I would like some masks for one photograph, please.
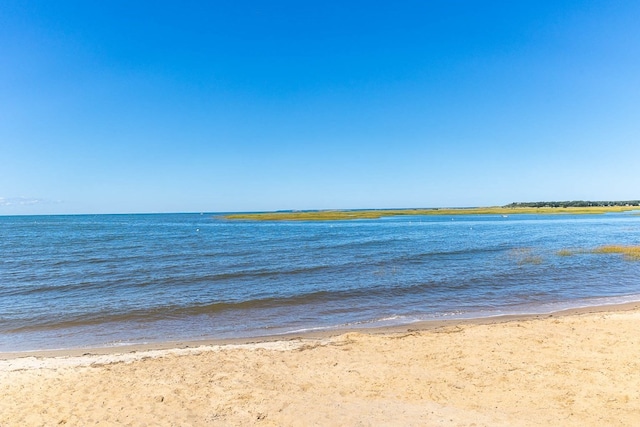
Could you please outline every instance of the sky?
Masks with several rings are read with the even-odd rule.
[[[0,215],[99,213],[265,211],[269,210],[494,206],[520,201],[640,199],[640,2],[536,0],[308,1],[131,1],[3,0],[0,5]]]

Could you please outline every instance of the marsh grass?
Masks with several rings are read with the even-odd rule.
[[[597,254],[622,254],[625,259],[632,260],[636,260],[640,261],[640,246],[622,245],[605,245],[594,249],[590,252]]]
[[[522,258],[524,259],[520,260],[519,265],[524,265],[528,264],[533,265],[537,265],[542,264],[543,259],[539,256],[529,256],[531,257]]]
[[[640,246],[626,245],[605,245],[590,250],[582,249],[571,250],[567,249],[562,249],[555,253],[559,256],[570,256],[580,254],[621,254],[625,259],[629,260],[640,261]]]
[[[541,256],[535,254],[532,248],[525,248],[515,248],[508,251],[507,256],[510,259],[515,262],[520,266],[527,265],[537,265],[542,264],[543,260]]]
[[[570,250],[566,249],[561,249],[563,250],[559,250],[557,253],[558,256],[570,256],[574,255],[574,252]]]
[[[378,219],[383,217],[415,215],[500,215],[504,216],[522,214],[602,214],[612,212],[622,212],[637,209],[633,206],[612,206],[608,207],[595,206],[591,207],[541,207],[537,208],[523,207],[495,207],[473,208],[449,208],[427,209],[401,209],[357,210],[330,210],[251,213],[230,214],[224,216],[225,219],[234,220],[280,221],[321,221],[367,219]]]

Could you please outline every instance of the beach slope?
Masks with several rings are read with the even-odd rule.
[[[15,357],[0,361],[0,426],[83,425],[225,426],[248,425],[273,426],[341,425],[456,426],[617,426],[640,425],[640,308],[622,310],[460,324],[398,332],[352,332],[332,337],[309,337],[240,345],[220,345],[99,355],[44,357]]]

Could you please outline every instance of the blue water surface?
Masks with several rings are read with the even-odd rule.
[[[121,345],[147,342],[259,336],[325,328],[382,326],[423,320],[548,312],[558,309],[640,299],[640,263],[616,254],[595,254],[590,251],[602,245],[640,245],[640,216],[623,213],[598,215],[488,215],[391,217],[375,220],[304,222],[229,221],[217,214],[26,216],[0,217],[0,351]],[[571,256],[559,256],[560,250],[568,250]]]

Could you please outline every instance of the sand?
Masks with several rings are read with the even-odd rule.
[[[104,354],[30,355],[6,355],[0,362],[0,426],[112,425],[153,426],[310,426],[629,426],[640,425],[640,307],[635,305],[604,311],[590,310],[580,313],[416,326],[404,331],[361,331],[322,337],[307,336],[254,343],[151,350],[112,349]]]

